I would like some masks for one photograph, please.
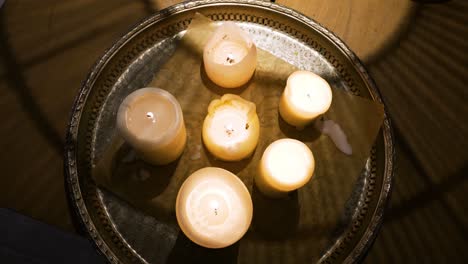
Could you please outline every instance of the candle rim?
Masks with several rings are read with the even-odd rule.
[[[136,90],[132,92],[124,99],[119,107],[117,115],[117,125],[126,129],[119,129],[123,134],[124,139],[132,142],[135,144],[160,144],[163,142],[168,141],[168,139],[171,135],[175,134],[180,127],[183,126],[183,113],[180,105],[174,95],[167,91],[163,89],[155,87],[145,87]],[[160,96],[168,101],[174,108],[175,117],[173,119],[173,123],[167,128],[165,132],[158,137],[149,138],[139,135],[135,135],[131,133],[129,128],[127,115],[129,108],[128,106],[142,98],[146,93],[151,93]],[[144,143],[138,143],[138,141],[142,141]]]

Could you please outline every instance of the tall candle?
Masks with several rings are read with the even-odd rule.
[[[204,48],[203,60],[206,74],[213,82],[220,86],[227,88],[233,88],[241,86],[249,81],[255,71],[257,60],[257,53],[255,45],[246,32],[241,29],[233,22],[225,22],[216,29]]]
[[[217,158],[228,161],[237,161],[245,158],[252,154],[257,144],[259,137],[260,126],[255,104],[236,95],[230,94],[226,94],[219,99],[216,99],[211,102],[208,108],[208,113],[204,121],[202,133],[203,142],[209,151]]]
[[[163,164],[167,164],[177,159],[183,152],[186,142],[186,129],[184,123],[183,114],[180,106],[176,98],[167,91],[157,88],[143,88],[133,92],[125,98],[118,109],[117,118],[117,128],[119,133],[136,151],[144,160],[150,163],[159,165]]]
[[[311,150],[302,142],[294,139],[286,138],[275,141],[269,145],[264,152],[259,165],[259,171],[255,178],[255,182],[259,190],[266,195],[272,197],[278,197],[283,195],[288,192],[295,190],[305,185],[312,177],[315,167],[315,161]]]
[[[243,183],[237,176],[226,170],[219,168],[209,167],[198,170],[188,177],[181,187],[176,200],[176,215],[179,226],[185,235],[195,243],[208,248],[222,248],[233,244],[239,240],[245,234],[249,227],[252,219],[253,211],[253,207],[251,197],[246,187]]]
[[[282,118],[289,124],[301,129],[306,125],[317,117],[328,111],[332,101],[332,91],[327,81],[320,77],[320,76],[308,71],[297,71],[288,76],[287,84],[280,99],[279,112]]]

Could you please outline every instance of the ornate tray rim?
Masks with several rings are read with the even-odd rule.
[[[114,54],[134,36],[152,24],[162,20],[174,14],[203,6],[218,5],[242,5],[254,8],[265,8],[295,19],[316,30],[335,43],[352,63],[356,70],[367,83],[372,100],[385,104],[379,91],[374,81],[367,72],[363,64],[353,51],[346,46],[342,40],[319,23],[304,15],[294,10],[274,3],[257,0],[196,0],[188,2],[182,2],[161,10],[133,26],[131,30],[115,42],[93,66],[83,82],[73,104],[68,123],[64,153],[64,164],[65,186],[68,201],[70,205],[74,219],[85,230],[86,234],[93,242],[98,251],[106,257],[108,261],[118,263],[119,259],[110,249],[97,230],[89,214],[82,197],[82,192],[78,182],[76,146],[79,125],[84,105],[97,77],[105,67]],[[384,212],[391,194],[395,157],[394,138],[389,117],[385,106],[384,108],[384,120],[382,126],[384,144],[385,160],[384,177],[382,187],[373,216],[358,243],[346,258],[344,263],[351,263],[356,262],[362,258],[375,239],[383,222]],[[332,253],[330,249],[321,259]],[[339,243],[339,239],[331,248],[335,248]]]

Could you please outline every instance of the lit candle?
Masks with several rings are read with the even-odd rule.
[[[118,109],[117,118],[117,129],[120,134],[136,151],[144,160],[150,163],[160,165],[169,163],[177,159],[182,153],[184,149],[186,141],[186,129],[184,123],[183,114],[180,106],[176,98],[167,91],[157,88],[144,88],[135,91],[126,97]]]
[[[233,22],[225,22],[216,30],[208,41],[204,48],[203,60],[206,73],[211,80],[218,85],[227,88],[235,88],[241,86],[249,81],[255,71],[257,60],[257,53],[255,45],[246,32],[241,29]]]
[[[209,151],[217,158],[227,161],[237,161],[246,158],[255,150],[259,137],[260,126],[255,104],[236,95],[230,94],[226,94],[219,99],[215,99],[209,104],[208,113],[204,121],[202,133],[203,142]]]
[[[279,107],[279,112],[282,118],[289,124],[301,129],[310,122],[327,111],[331,105],[332,99],[332,92],[330,87],[326,80],[311,72],[305,71],[296,71],[289,76],[288,78],[286,87],[281,97]]]
[[[269,145],[263,154],[259,166],[259,172],[255,177],[255,183],[259,190],[266,195],[272,197],[278,197],[304,186],[312,177],[315,167],[315,161],[311,150],[305,144],[298,140],[286,138],[278,140]]]
[[[237,176],[226,170],[219,168],[211,167],[207,167],[197,171],[190,175],[182,185],[179,191],[176,202],[176,215],[179,226],[185,235],[195,243],[208,248],[222,248],[231,245],[239,240],[245,234],[249,227],[252,219],[253,209],[252,201],[249,193],[245,185]]]

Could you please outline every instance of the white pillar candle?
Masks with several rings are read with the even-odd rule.
[[[230,94],[226,94],[219,99],[216,99],[211,102],[208,108],[208,113],[204,121],[202,133],[203,142],[209,151],[217,158],[227,161],[237,161],[248,157],[255,149],[258,142],[260,126],[255,104],[236,95]]]
[[[227,88],[235,88],[241,86],[249,81],[255,71],[257,60],[257,53],[255,45],[246,32],[241,29],[233,22],[225,22],[217,28],[206,44],[204,48],[203,58],[205,70],[208,77],[215,83],[220,86]]]
[[[208,248],[222,248],[233,244],[239,240],[247,231],[251,223],[253,212],[253,207],[251,197],[245,185],[237,176],[226,170],[219,168],[211,167],[207,167],[197,171],[190,175],[182,185],[179,191],[176,202],[176,215],[178,223],[181,229],[186,236],[195,243]]]
[[[327,111],[331,105],[332,99],[332,91],[327,81],[320,77],[320,76],[308,71],[297,71],[288,76],[287,84],[280,99],[279,112],[282,118],[289,124],[301,129],[310,122]]]
[[[119,107],[117,115],[117,129],[120,134],[136,151],[144,160],[150,163],[160,165],[169,163],[175,160],[180,156],[184,149],[186,141],[186,129],[184,123],[182,110],[176,98],[167,91],[157,88],[143,88],[135,91],[126,97]]]
[[[259,166],[259,171],[255,178],[255,182],[259,190],[266,195],[272,197],[278,197],[304,186],[312,177],[315,167],[315,161],[311,150],[305,144],[298,140],[286,138],[278,140],[269,145],[262,156]]]

